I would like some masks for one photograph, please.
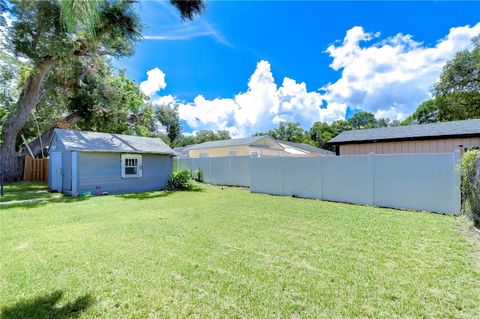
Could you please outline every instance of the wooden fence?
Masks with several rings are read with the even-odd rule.
[[[25,156],[24,170],[23,181],[31,181],[44,183],[48,183],[48,168],[49,158],[43,159],[34,159],[29,156]]]

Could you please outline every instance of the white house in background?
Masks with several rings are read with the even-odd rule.
[[[276,140],[268,136],[257,136],[255,137],[243,138],[224,140],[206,142],[199,144],[188,146],[181,150],[178,154],[184,153],[188,153],[188,157],[194,158],[207,157],[238,156],[290,156],[301,157],[324,156],[336,155],[333,152],[302,143],[296,143]]]

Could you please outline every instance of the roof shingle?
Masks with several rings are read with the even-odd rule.
[[[246,146],[251,145],[265,138],[270,138],[267,136],[255,136],[257,137],[242,138],[223,140],[212,141],[206,142],[199,144],[193,145],[186,148],[188,150],[192,150],[212,148],[232,147],[235,146]]]
[[[159,138],[153,138],[127,135],[107,133],[81,131],[75,130],[55,129],[54,134],[64,146],[66,150],[102,152],[142,153],[161,154],[173,155],[176,153]]]
[[[333,144],[351,142],[376,141],[385,140],[408,139],[414,139],[447,136],[475,135],[480,133],[480,119],[474,119],[472,120],[455,121],[403,126],[378,128],[357,130],[344,131],[328,142]]]

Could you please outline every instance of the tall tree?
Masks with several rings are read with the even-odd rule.
[[[402,125],[418,124],[422,124],[433,123],[438,121],[438,117],[439,109],[435,99],[430,99],[421,103],[414,112],[403,121],[402,120]]]
[[[133,43],[141,36],[141,24],[133,8],[134,2],[129,0],[110,1],[106,0],[92,2],[95,11],[89,6],[74,10],[65,9],[69,6],[78,5],[77,1],[63,1],[55,0],[33,1],[11,0],[12,7],[11,11],[14,16],[14,22],[9,31],[9,38],[14,48],[14,54],[30,61],[32,67],[13,110],[4,121],[2,125],[2,143],[0,147],[0,158],[6,167],[6,180],[15,180],[20,177],[22,164],[17,157],[15,144],[20,131],[25,125],[32,111],[46,94],[45,81],[50,71],[66,60],[73,59],[80,59],[85,61],[100,56],[120,57],[133,53]],[[204,8],[203,2],[195,1],[188,1],[189,5],[176,5],[181,11],[182,17],[190,18],[196,13],[201,12]],[[69,19],[74,13],[77,18],[73,20]],[[91,20],[91,15],[95,15],[99,17]],[[90,26],[87,21],[95,21]],[[84,15],[78,13],[84,11]]]
[[[330,148],[328,141],[336,136],[340,133],[334,125],[330,125],[325,122],[315,122],[312,126],[309,131],[311,139],[315,142],[316,146],[322,148]]]
[[[178,105],[160,105],[156,111],[156,116],[161,124],[166,130],[168,139],[171,146],[175,145],[175,142],[181,133],[181,128],[180,119],[178,111]]]
[[[266,135],[270,136],[275,139],[293,142],[304,143],[313,143],[310,138],[309,134],[305,132],[300,123],[296,122],[287,122],[281,121],[277,127],[272,129],[264,133],[260,132],[253,135],[255,136]]]
[[[478,36],[472,39],[473,46],[473,50],[466,50],[458,52],[444,67],[439,80],[434,89],[435,103],[439,106],[438,118],[440,121],[459,120],[474,118],[480,118],[480,37]]]
[[[351,117],[347,120],[349,124],[352,129],[356,129],[373,128],[378,127],[378,122],[373,113],[369,112],[362,111],[356,113]]]

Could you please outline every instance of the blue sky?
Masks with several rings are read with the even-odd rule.
[[[144,41],[138,42],[135,55],[116,62],[117,66],[126,69],[126,74],[139,83],[144,82],[143,87],[156,104],[175,100],[180,106],[180,112],[186,132],[201,129],[227,129],[235,136],[247,136],[254,132],[269,129],[282,120],[299,121],[306,129],[317,120],[330,121],[345,117],[349,109],[362,109],[371,111],[382,117],[403,118],[413,111],[418,103],[427,98],[444,64],[456,51],[469,47],[471,37],[480,33],[480,3],[472,2],[274,2],[208,2],[206,13],[192,22],[181,23],[173,7],[162,1],[145,1],[138,8],[146,28]]]

